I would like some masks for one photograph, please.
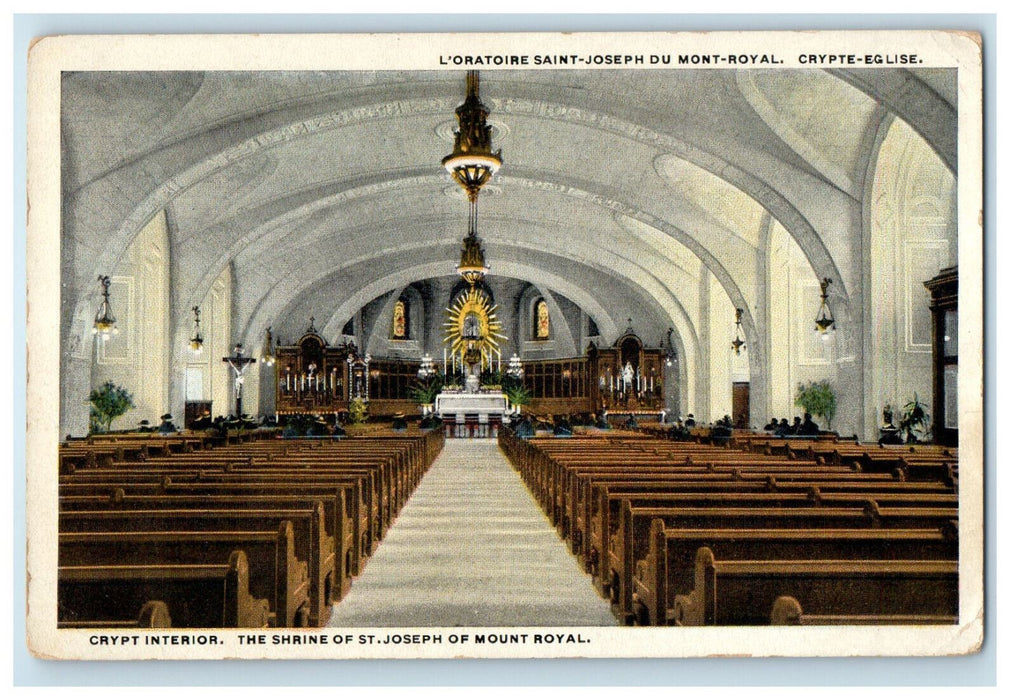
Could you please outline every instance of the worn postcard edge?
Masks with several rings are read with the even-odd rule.
[[[983,400],[984,396],[982,253],[982,81],[980,36],[970,32],[859,31],[855,32],[714,32],[706,33],[263,35],[143,36],[65,36],[36,39],[29,56],[28,132],[27,331],[27,507],[26,624],[29,650],[37,657],[59,659],[382,658],[477,658],[953,655],[977,652],[984,636]],[[568,51],[617,54],[733,51],[787,56],[783,69],[795,70],[794,57],[807,53],[879,53],[902,46],[927,58],[923,66],[955,67],[958,71],[958,252],[962,327],[960,375],[960,529],[961,545],[960,624],[948,627],[712,629],[674,628],[468,628],[470,633],[533,632],[589,635],[593,642],[583,647],[437,645],[364,648],[340,644],[311,647],[242,647],[231,641],[217,646],[95,647],[84,630],[56,630],[56,450],[59,439],[60,215],[60,72],[68,70],[466,70],[463,65],[440,65],[439,56],[552,52]],[[460,634],[464,629],[399,629],[405,633]],[[336,630],[324,632],[393,632],[389,629]],[[220,637],[235,636],[228,630],[209,630]]]

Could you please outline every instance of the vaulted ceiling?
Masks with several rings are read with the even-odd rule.
[[[859,293],[859,230],[868,168],[879,129],[887,118],[902,117],[956,170],[956,108],[951,71],[878,71],[482,71],[480,89],[505,164],[480,199],[480,228],[492,273],[528,280],[575,300],[607,335],[621,330],[630,316],[657,328],[673,324],[687,341],[695,337],[693,304],[704,268],[719,280],[735,306],[745,307],[751,333],[760,232],[773,218],[793,236],[819,276],[829,276],[848,301]],[[235,321],[249,343],[268,325],[279,327],[295,310],[331,302],[325,333],[335,335],[356,310],[376,296],[416,280],[451,273],[466,226],[465,198],[439,165],[452,146],[453,113],[464,94],[463,72],[234,72],[65,73],[62,96],[64,223],[64,322],[87,330],[96,276],[110,271],[145,222],[164,209],[170,225],[174,324],[187,332],[190,306],[199,303],[225,266],[232,264],[236,283]]]

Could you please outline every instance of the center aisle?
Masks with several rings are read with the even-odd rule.
[[[598,596],[591,583],[497,446],[496,440],[451,440],[447,444],[406,505],[345,599],[336,606],[328,626],[388,627],[393,626],[586,626],[618,625],[606,601]]]

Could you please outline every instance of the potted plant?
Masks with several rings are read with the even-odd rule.
[[[348,423],[347,432],[351,435],[360,434],[364,433],[363,427],[367,420],[368,411],[366,402],[361,397],[356,397],[350,403],[347,418]]]
[[[915,394],[913,400],[905,404],[900,415],[900,429],[904,434],[906,444],[914,444],[925,438],[930,420],[928,412],[928,406],[920,402],[919,397]]]
[[[444,382],[444,376],[437,375],[427,382],[421,381],[417,382],[409,388],[408,397],[421,407],[423,415],[427,415],[437,396],[441,392]]]
[[[129,392],[122,387],[115,385],[110,381],[106,382],[92,391],[89,397],[90,411],[90,421],[92,432],[110,432],[112,421],[134,407],[133,399]]]
[[[799,406],[806,412],[814,416],[823,418],[826,424],[826,429],[830,430],[831,423],[836,411],[836,396],[830,384],[826,379],[820,382],[811,382],[807,385],[799,384],[794,402],[794,406]]]
[[[518,413],[521,407],[530,403],[532,399],[531,393],[520,384],[504,387],[504,392],[508,400],[514,411]]]

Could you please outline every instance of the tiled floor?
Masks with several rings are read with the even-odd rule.
[[[578,626],[617,625],[606,601],[598,596],[590,582],[493,440],[449,440],[346,598],[335,607],[329,626]]]

